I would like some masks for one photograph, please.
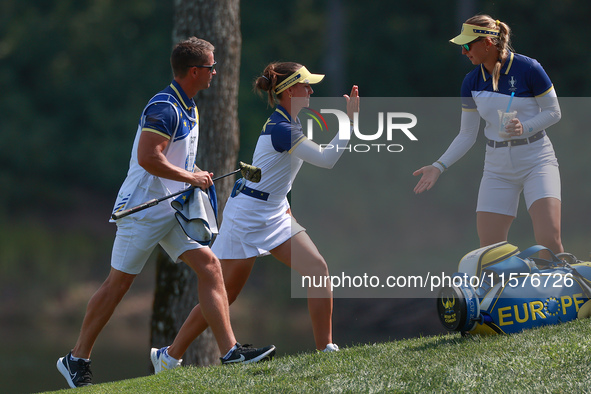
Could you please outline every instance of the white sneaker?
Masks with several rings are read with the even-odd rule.
[[[182,359],[180,360],[174,359],[173,357],[169,356],[167,352],[168,346],[160,349],[152,348],[150,355],[152,363],[154,367],[155,375],[164,370],[173,369],[181,365]]]
[[[339,347],[335,344],[331,343],[329,343],[324,350],[321,351],[324,352],[334,352],[339,351]]]

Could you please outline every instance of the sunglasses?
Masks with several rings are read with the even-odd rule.
[[[477,42],[483,39],[483,37],[480,37],[474,40],[469,43],[461,45],[466,51],[470,51],[471,50],[471,46],[472,44]]]
[[[208,68],[210,72],[211,72],[215,71],[215,67],[217,64],[217,62],[215,62],[211,65],[191,65],[187,67]]]

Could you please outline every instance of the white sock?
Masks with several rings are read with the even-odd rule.
[[[77,361],[81,359],[86,362],[90,362],[90,359],[81,358],[75,357],[72,355],[70,355],[70,360],[73,361]]]
[[[228,352],[223,358],[225,360],[229,358],[233,351],[237,349],[239,345],[237,342]]]

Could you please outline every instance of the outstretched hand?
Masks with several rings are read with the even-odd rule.
[[[343,95],[345,98],[347,102],[347,113],[351,121],[355,120],[354,119],[354,115],[355,113],[359,113],[359,92],[358,87],[357,85],[353,85],[350,95]]]
[[[428,165],[430,166],[425,166],[413,172],[413,175],[416,176],[422,175],[414,190],[415,193],[418,194],[422,193],[423,191],[430,190],[436,182],[440,175],[441,175],[441,171],[433,165]]]

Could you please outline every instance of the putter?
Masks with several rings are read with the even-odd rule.
[[[113,213],[111,217],[113,220],[117,220],[132,214],[154,206],[163,201],[197,188],[195,185],[188,188],[162,197],[157,199],[153,199],[132,208],[122,211]],[[257,183],[261,181],[261,169],[252,165],[241,162],[239,164],[239,168],[231,172],[212,179],[213,182],[240,172],[245,179]]]

